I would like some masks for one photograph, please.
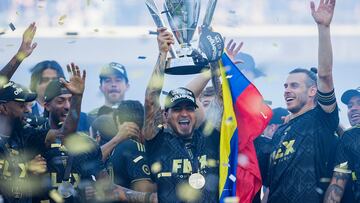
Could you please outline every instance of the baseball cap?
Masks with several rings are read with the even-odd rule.
[[[341,101],[345,104],[347,105],[351,98],[355,96],[360,96],[360,87],[359,87],[355,89],[350,89],[346,91],[345,91],[341,97]]]
[[[279,108],[276,108],[272,109],[273,114],[272,118],[269,123],[269,125],[274,124],[283,124],[284,120],[283,122],[282,117],[287,116],[289,113],[286,109],[278,107]]]
[[[239,52],[235,57],[235,61],[239,61],[237,60],[243,61],[243,63],[237,63],[236,66],[241,70],[247,70],[253,72],[256,79],[257,78],[262,76],[266,76],[264,72],[255,67],[255,62],[252,56],[249,54],[243,52]]]
[[[58,80],[52,80],[48,85],[45,90],[44,96],[44,100],[45,102],[49,102],[56,97],[63,94],[71,94],[68,89],[66,89],[62,83]]]
[[[165,109],[171,108],[177,105],[178,103],[183,102],[187,102],[197,108],[199,106],[197,106],[195,97],[194,93],[190,90],[186,88],[182,87],[175,89],[170,91],[166,97],[165,100]]]
[[[124,78],[127,84],[128,82],[128,78],[126,70],[124,66],[124,65],[114,62],[112,62],[101,68],[100,75],[99,74],[100,80],[102,80],[107,77],[114,75],[120,76]]]
[[[30,102],[35,100],[37,96],[37,94],[32,92],[27,88],[23,86],[12,81],[10,81],[1,87],[0,88],[0,102],[4,102],[3,103],[11,101],[26,102]]]

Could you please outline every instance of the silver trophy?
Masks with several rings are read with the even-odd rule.
[[[172,31],[180,46],[175,52],[173,47],[170,48],[170,53],[171,57],[167,60],[165,72],[168,74],[181,75],[200,73],[204,68],[208,68],[209,61],[208,54],[199,49],[195,48],[191,46],[192,39],[197,27],[199,19],[201,0],[165,0],[163,13],[166,13],[167,18]],[[154,0],[144,0],[157,27],[165,27],[164,23],[158,10]],[[215,8],[217,0],[209,0],[209,1],[202,27],[206,29],[209,28]],[[204,45],[208,47],[212,45]],[[211,50],[211,47],[207,49]]]

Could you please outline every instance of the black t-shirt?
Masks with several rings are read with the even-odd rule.
[[[195,130],[193,137],[190,142],[185,140],[182,138],[172,134],[167,129],[163,129],[151,140],[146,142],[146,150],[152,172],[151,176],[153,181],[157,183],[157,192],[159,202],[184,202],[183,195],[194,195],[198,194],[200,196],[194,197],[195,202],[218,202],[218,176],[219,144],[219,132],[214,130],[212,134],[205,137],[201,130]],[[187,185],[189,176],[197,171],[205,177],[205,185],[202,189],[198,190],[194,193],[186,194],[187,188],[192,186]],[[198,161],[195,160],[197,157]]]
[[[145,146],[137,141],[131,140],[126,140],[116,146],[108,161],[107,166],[108,171],[110,175],[113,179],[115,184],[120,185],[127,188],[131,188],[131,184],[139,180],[151,180],[150,174],[150,170],[147,159],[145,151]]]
[[[342,173],[349,173],[351,176],[347,183],[347,188],[351,190],[349,192],[345,192],[342,201],[343,203],[346,198],[347,202],[353,201],[360,202],[360,179],[359,181],[360,175],[360,125],[358,125],[346,131],[340,140],[340,143],[337,149],[335,167],[334,171]]]
[[[56,142],[51,144],[51,147],[45,151],[43,155],[46,160],[47,164],[47,172],[43,176],[42,187],[43,193],[34,198],[33,197],[33,202],[39,202],[42,200],[49,200],[53,203],[53,199],[49,197],[49,192],[54,189],[56,190],[63,181],[65,171],[70,159],[72,159],[71,170],[69,178],[69,182],[73,185],[76,192],[74,196],[68,199],[66,202],[79,202],[83,199],[81,191],[79,189],[82,185],[90,183],[94,181],[101,171],[106,170],[102,161],[102,154],[101,149],[94,140],[86,135],[76,135],[79,136],[86,136],[91,146],[91,150],[83,153],[69,155],[67,149],[62,145],[60,140],[56,140]]]
[[[254,144],[258,161],[262,179],[263,181],[267,179],[267,171],[269,164],[269,159],[274,147],[271,139],[263,136],[259,136],[254,140]]]
[[[280,126],[273,136],[273,140],[276,147],[271,155],[269,168],[268,183],[270,188],[270,192],[268,202],[321,202],[323,194],[326,188],[322,188],[321,183],[324,178],[328,180],[331,176],[331,166],[329,166],[330,155],[333,148],[333,144],[337,138],[334,134],[339,122],[338,111],[337,107],[332,113],[326,113],[318,104],[315,108],[289,121],[289,123]]]
[[[26,164],[38,154],[42,152],[45,148],[45,139],[49,129],[40,127],[35,128],[30,126],[23,126],[19,124],[15,128],[10,138],[0,137],[0,193],[3,196],[4,202],[32,202],[30,197],[36,188],[33,188],[32,184],[37,180],[36,177],[29,173],[26,168]]]

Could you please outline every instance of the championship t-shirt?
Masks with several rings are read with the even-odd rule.
[[[332,113],[326,113],[318,104],[315,108],[291,120],[278,128],[273,137],[275,148],[271,155],[269,168],[268,181],[270,192],[268,202],[277,202],[281,203],[286,202],[322,202],[322,196],[325,192],[326,188],[322,188],[321,182],[330,178],[332,174],[330,160],[334,158],[330,156],[334,148],[337,138],[334,133],[339,123],[338,111],[337,107]]]
[[[153,180],[157,185],[158,202],[184,202],[189,201],[189,197],[194,202],[218,202],[218,171],[219,149],[219,132],[215,130],[209,136],[205,136],[201,130],[195,130],[193,137],[190,141],[182,138],[173,134],[168,129],[161,129],[157,135],[151,140],[146,142],[146,150],[148,157],[151,170],[151,176]],[[190,176],[195,173],[200,173],[205,179],[205,185],[200,189],[194,189],[188,182]]]

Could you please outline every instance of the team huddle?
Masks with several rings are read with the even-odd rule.
[[[33,42],[37,27],[33,22],[24,32],[21,45],[17,53],[0,71],[0,202],[194,202],[219,202],[219,154],[221,123],[224,108],[218,64],[197,76],[191,82],[166,93],[164,102],[160,98],[163,91],[166,63],[171,45],[175,43],[173,35],[165,28],[157,28],[157,38],[159,55],[146,89],[144,102],[124,99],[131,82],[125,66],[114,61],[102,67],[99,73],[99,87],[106,100],[103,105],[87,113],[81,111],[82,102],[89,102],[83,97],[87,72],[71,62],[66,68],[69,78],[65,77],[63,69],[56,61],[48,60],[39,62],[31,70],[31,81],[28,88],[11,79],[23,61],[35,51],[37,44]],[[347,106],[350,129],[343,130],[339,124],[338,101],[334,91],[332,50],[330,28],[335,6],[335,0],[321,0],[317,8],[311,1],[312,15],[317,25],[319,38],[318,53],[318,68],[307,69],[299,68],[290,71],[284,85],[284,99],[286,108],[274,108],[272,118],[262,134],[254,141],[263,186],[252,202],[360,202],[360,149],[360,102],[360,89],[349,89],[342,94],[340,101]],[[225,53],[249,79],[260,76],[259,72],[246,73],[246,62],[251,56],[241,52],[242,43],[237,45],[231,40],[225,48]]]

